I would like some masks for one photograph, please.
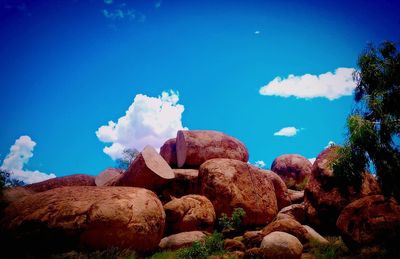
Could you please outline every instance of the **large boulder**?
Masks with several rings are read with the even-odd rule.
[[[288,233],[298,238],[302,243],[306,243],[308,240],[307,235],[307,231],[300,223],[293,219],[288,218],[286,219],[277,220],[267,225],[261,232],[262,236],[265,236],[273,232],[278,231]]]
[[[164,232],[165,220],[165,213],[161,203],[153,192],[142,188],[122,187],[83,187],[66,187],[54,189],[44,192],[36,193],[14,202],[7,207],[3,218],[0,223],[2,244],[11,249],[15,243],[27,251],[52,251],[68,250],[80,248],[99,249],[107,249],[111,247],[128,248],[140,252],[151,251],[157,248]]]
[[[265,258],[275,258],[296,259],[300,259],[303,251],[303,247],[299,240],[294,236],[290,234],[283,232],[276,231],[269,234],[263,238],[260,248],[261,248],[262,254]]]
[[[288,189],[288,192],[289,198],[292,204],[299,204],[303,202],[304,200],[304,190],[302,191],[300,191]]]
[[[206,237],[206,234],[200,231],[191,231],[189,232],[183,232],[175,234],[165,237],[161,240],[159,244],[159,248],[162,250],[174,250],[185,247],[191,246],[194,242],[198,242],[202,240]]]
[[[140,187],[155,191],[164,186],[170,181],[174,178],[174,174],[171,168],[168,164],[157,152],[154,148],[150,146],[146,146],[143,151],[138,154],[134,160],[130,165],[127,171],[123,174],[121,176],[116,183],[116,185],[121,186],[127,186]]]
[[[351,202],[362,197],[380,193],[380,187],[374,176],[367,172],[362,174],[362,186],[358,189],[351,185],[345,186],[335,178],[333,173],[332,164],[338,157],[338,146],[331,146],[320,153],[313,165],[312,171],[312,175],[305,189],[304,203],[306,208],[306,216],[309,223],[318,230],[324,232],[336,232],[336,221],[343,208]]]
[[[123,172],[123,170],[116,168],[108,168],[100,173],[99,175],[95,177],[95,182],[96,186],[113,186],[117,180],[121,175]]]
[[[50,179],[40,182],[31,184],[24,186],[24,188],[30,191],[37,192],[41,192],[56,188],[68,186],[95,186],[95,177],[83,174],[73,174],[75,175],[71,175],[62,177],[58,177]]]
[[[197,169],[173,169],[173,171],[175,178],[163,187],[161,193],[164,201],[170,201],[174,197],[180,197],[191,194],[198,194],[199,190],[198,176],[199,172]]]
[[[198,195],[188,195],[180,198],[176,198],[169,202],[164,205],[164,209],[166,214],[167,230],[168,228],[169,233],[175,233],[191,231],[197,230],[201,230],[205,231],[212,232],[215,224],[216,217],[213,205],[206,197]]]
[[[375,247],[379,248],[378,251],[384,248],[391,249],[398,247],[400,236],[400,207],[394,198],[386,198],[381,195],[372,195],[354,201],[345,207],[342,211],[337,221],[337,225],[344,242],[349,248],[357,250],[362,250]]]
[[[267,177],[273,185],[277,201],[278,209],[279,210],[291,204],[290,198],[288,193],[288,189],[283,181],[277,174],[273,172],[268,170],[264,170],[254,167],[254,170],[259,170],[263,173],[265,173]]]
[[[272,221],[277,213],[277,202],[273,185],[269,180],[266,174],[254,169],[255,168],[241,161],[230,159],[211,159],[202,164],[199,171],[199,175],[200,193],[208,198],[213,203],[218,219],[223,212],[230,216],[235,208],[242,208],[246,213],[243,222],[244,225],[265,225]]]
[[[173,168],[175,168],[177,165],[176,143],[176,138],[172,138],[168,140],[161,146],[160,150],[160,154],[169,165]]]
[[[288,188],[292,188],[300,190],[304,189],[305,184],[310,176],[311,172],[312,165],[310,161],[304,157],[300,155],[296,154],[286,154],[278,157],[274,160],[271,166],[271,170],[279,175],[283,179],[285,183]]]
[[[245,162],[247,162],[249,157],[247,149],[243,143],[236,139],[221,132],[206,130],[180,130],[177,134],[176,143],[177,163],[179,168],[183,166],[197,168],[204,162],[210,159],[217,158],[226,158],[238,160]]]
[[[300,223],[304,223],[305,221],[305,208],[304,204],[293,204],[291,205],[281,209],[278,213],[277,215],[277,219],[291,218],[299,222]]]

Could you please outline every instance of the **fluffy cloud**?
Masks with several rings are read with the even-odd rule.
[[[260,168],[264,168],[266,165],[264,161],[262,160],[258,160],[260,161],[257,161],[253,164],[256,166]]]
[[[343,96],[351,95],[353,90],[356,86],[356,84],[353,80],[352,73],[356,70],[353,68],[337,68],[334,73],[330,72],[318,75],[307,74],[300,76],[290,75],[284,79],[277,77],[266,85],[260,88],[259,92],[261,95],[274,96],[280,96],[285,97],[294,96],[298,98],[306,98],[306,99],[319,97],[323,97],[332,100],[339,98]]]
[[[53,174],[47,174],[36,170],[34,171],[24,170],[24,166],[28,163],[30,159],[33,155],[33,151],[36,144],[29,136],[20,136],[11,147],[9,153],[3,161],[1,168],[2,170],[6,170],[11,173],[10,177],[15,179],[20,180],[28,184],[43,181],[52,178],[57,177]]]
[[[104,143],[113,143],[102,150],[114,160],[122,157],[122,151],[129,148],[141,151],[146,145],[150,145],[158,149],[168,139],[176,136],[177,130],[188,129],[182,126],[182,114],[184,110],[184,106],[178,103],[179,99],[179,95],[172,91],[170,93],[164,92],[158,97],[151,97],[141,94],[136,95],[133,102],[123,116],[119,118],[117,123],[109,121],[107,125],[101,126],[96,132],[98,139]]]
[[[274,136],[279,136],[292,137],[296,135],[298,131],[300,131],[301,130],[294,127],[285,127],[283,128],[278,131],[274,133]]]
[[[307,159],[311,162],[312,165],[315,161],[317,159],[314,157],[315,158],[311,158]]]
[[[326,146],[324,147],[325,149],[334,145],[335,145],[335,142],[331,140],[330,140]]]

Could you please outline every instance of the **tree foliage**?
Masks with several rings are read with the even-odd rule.
[[[339,158],[333,165],[334,174],[345,184],[350,183],[360,186],[361,182],[361,173],[367,170],[370,164],[375,168],[377,177],[382,187],[383,193],[387,196],[393,196],[400,201],[400,152],[399,148],[400,136],[400,54],[395,43],[385,42],[377,47],[370,44],[358,59],[359,70],[354,73],[353,77],[357,84],[355,91],[356,108],[347,120],[348,136],[346,143],[339,151]]]

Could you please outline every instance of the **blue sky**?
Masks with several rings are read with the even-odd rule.
[[[239,1],[107,0],[33,1],[0,0],[0,83],[2,98],[0,105],[2,124],[0,131],[0,159],[5,159],[8,154],[15,168],[24,172],[38,171],[59,176],[77,173],[96,174],[115,163],[102,149],[113,144],[100,141],[107,139],[123,145],[142,146],[147,138],[151,144],[156,145],[178,128],[219,130],[241,139],[249,149],[251,163],[262,159],[268,169],[274,157],[286,153],[299,153],[308,158],[314,157],[331,141],[342,143],[346,132],[345,119],[354,106],[351,94],[351,84],[347,81],[350,70],[334,73],[339,68],[356,68],[356,59],[368,42],[378,43],[384,40],[400,41],[400,1]],[[101,127],[124,116],[130,105],[136,111],[126,117],[127,126],[117,130],[105,126],[102,137],[95,133]],[[277,136],[276,132],[287,127],[295,127],[294,136]],[[153,109],[161,103],[166,110],[157,114]],[[22,157],[18,152],[25,142],[28,148]],[[260,94],[260,89],[268,85],[267,95]],[[149,118],[145,126],[138,118]],[[128,133],[138,135],[130,139]],[[161,97],[163,91],[170,94]],[[29,136],[18,141],[21,136]]]

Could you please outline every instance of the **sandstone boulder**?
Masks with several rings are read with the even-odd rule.
[[[307,231],[307,237],[308,241],[312,244],[327,244],[330,242],[322,236],[312,228],[311,227],[307,225],[303,225],[303,226]]]
[[[267,225],[261,232],[262,236],[265,236],[273,232],[278,231],[288,233],[298,238],[303,244],[307,242],[308,240],[307,235],[307,231],[300,223],[293,219],[285,219],[277,220]]]
[[[24,186],[24,188],[30,191],[37,192],[41,192],[56,188],[67,186],[95,186],[95,178],[92,176],[81,174],[73,174],[75,175],[71,175],[62,177],[58,177],[50,179],[40,182],[31,184]]]
[[[146,146],[141,153],[138,154],[125,173],[121,175],[116,184],[116,185],[121,186],[127,186],[140,187],[145,188],[151,190],[157,190],[166,184],[174,178],[174,174],[171,168],[168,164],[157,152],[154,148],[150,146]]]
[[[154,250],[158,245],[164,232],[165,214],[161,203],[153,192],[141,188],[123,187],[95,187],[81,186],[79,187],[66,187],[53,189],[45,192],[36,193],[12,203],[5,209],[5,215],[0,224],[2,235],[2,243],[7,247],[16,244],[26,250],[39,251],[47,251],[52,250],[57,251],[81,248],[98,249],[107,249],[111,247],[128,248],[141,252]]]
[[[221,132],[206,130],[180,130],[177,134],[176,143],[177,163],[179,168],[183,166],[197,168],[204,162],[213,158],[226,158],[238,160],[245,162],[247,162],[249,157],[247,149],[243,143],[236,139]]]
[[[160,154],[169,165],[173,168],[177,166],[177,162],[176,145],[176,138],[172,138],[168,140],[161,146],[160,150]]]
[[[163,250],[174,250],[185,247],[191,246],[194,242],[203,240],[206,236],[207,235],[200,231],[191,231],[189,232],[183,232],[171,235],[162,239],[159,244],[159,248]]]
[[[166,220],[169,233],[175,233],[192,231],[197,230],[201,230],[205,231],[212,232],[215,224],[216,217],[213,205],[206,197],[198,195],[188,195],[180,198],[176,198],[164,205],[164,209],[166,214]]]
[[[113,186],[117,180],[121,175],[123,172],[123,170],[115,168],[108,168],[100,173],[99,175],[95,177],[95,182],[96,186]]]
[[[262,255],[268,258],[275,258],[296,259],[300,259],[303,249],[303,247],[299,240],[294,236],[290,234],[283,232],[276,231],[271,233],[264,237],[261,243],[260,247],[262,251]]]
[[[304,223],[305,219],[305,208],[304,204],[293,204],[282,209],[278,212],[277,219],[289,218],[288,217],[293,219],[299,222],[300,223]]]
[[[271,166],[271,170],[280,176],[283,180],[288,188],[292,188],[300,190],[304,189],[305,184],[310,176],[311,172],[312,165],[310,161],[304,157],[300,155],[294,154],[286,154],[278,157],[274,160]]]
[[[303,191],[299,191],[288,189],[288,192],[289,198],[292,204],[298,204],[303,202],[304,200],[304,189]]]
[[[233,239],[225,239],[223,245],[225,250],[230,252],[237,251],[244,251],[245,249],[245,245],[241,242],[237,240]]]
[[[273,220],[277,213],[277,203],[273,185],[270,182],[266,174],[254,169],[255,168],[244,162],[231,159],[211,159],[202,164],[199,171],[199,175],[200,193],[208,198],[213,203],[218,219],[224,212],[230,217],[234,209],[239,207],[245,210],[246,214],[243,221],[243,226],[256,225],[263,225],[267,224]]]
[[[248,248],[259,247],[263,237],[262,232],[261,230],[257,230],[255,231],[246,231],[243,235],[243,242]]]
[[[373,195],[371,196],[367,196],[352,202],[343,209],[337,221],[337,226],[345,243],[349,248],[358,250],[358,249],[378,247],[379,249],[384,248],[392,249],[397,246],[400,239],[400,207],[394,198],[385,198],[381,195]]]
[[[254,170],[259,170],[263,173],[265,173],[267,177],[273,185],[277,201],[278,209],[279,210],[291,204],[290,198],[289,197],[288,190],[285,184],[279,176],[273,172],[272,171],[259,169],[254,167]]]
[[[362,176],[362,184],[360,190],[358,190],[353,186],[347,186],[341,188],[341,183],[337,182],[331,166],[333,162],[338,156],[337,152],[338,146],[331,146],[319,154],[313,165],[312,171],[312,175],[305,189],[304,203],[306,208],[306,215],[309,223],[320,231],[327,232],[336,232],[336,221],[342,209],[352,201],[365,196],[380,193],[379,185],[374,177],[369,173],[364,173]]]
[[[199,190],[198,176],[199,172],[197,169],[173,169],[174,174],[175,178],[163,187],[161,192],[164,201],[170,201],[174,197],[180,197],[191,194],[198,194]]]

